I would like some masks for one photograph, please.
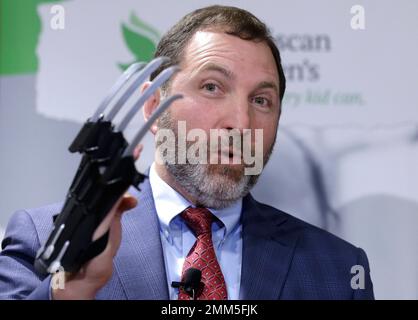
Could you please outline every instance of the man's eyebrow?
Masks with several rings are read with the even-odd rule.
[[[235,76],[232,71],[229,70],[217,64],[213,63],[209,63],[204,66],[198,71],[199,73],[207,71],[213,71],[218,72],[222,74],[227,78],[233,79]]]
[[[274,90],[278,96],[279,94],[278,85],[277,87],[276,83],[269,81],[261,81],[256,87],[254,91],[267,88],[267,89],[270,88]]]
[[[235,74],[231,71],[225,68],[220,65],[213,63],[209,63],[205,65],[197,72],[199,73],[207,71],[213,71],[218,72],[222,74],[226,77],[232,79],[235,77]],[[272,88],[279,97],[279,90],[278,86],[275,82],[271,81],[263,81],[258,84],[254,90],[254,91],[267,88]]]

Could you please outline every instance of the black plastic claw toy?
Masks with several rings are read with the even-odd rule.
[[[83,157],[69,189],[65,202],[61,211],[54,219],[54,227],[46,242],[37,253],[34,265],[37,272],[44,275],[62,270],[66,272],[76,272],[86,262],[101,253],[107,245],[108,233],[92,242],[94,232],[117,201],[131,185],[137,187],[146,177],[135,169],[134,150],[155,121],[171,104],[175,100],[181,98],[181,95],[174,95],[169,97],[162,102],[129,144],[123,136],[123,131],[136,113],[151,95],[176,72],[177,66],[170,67],[161,72],[141,95],[116,128],[112,120],[142,83],[168,59],[164,57],[153,59],[149,64],[135,63],[126,70],[114,85],[107,96],[91,118],[84,125],[69,148],[70,152],[79,152]],[[134,79],[123,94],[118,98],[108,113],[103,113],[115,97],[132,77]]]

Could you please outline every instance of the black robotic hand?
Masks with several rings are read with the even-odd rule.
[[[136,63],[130,66],[115,83],[107,96],[91,118],[84,125],[69,148],[70,152],[79,152],[82,156],[81,162],[69,189],[61,212],[54,217],[54,227],[45,243],[37,253],[35,261],[35,268],[37,272],[44,275],[54,273],[59,270],[67,272],[77,272],[82,265],[99,254],[105,249],[108,239],[108,232],[96,240],[92,240],[94,232],[118,200],[131,185],[137,187],[146,177],[135,169],[134,150],[155,121],[171,104],[175,100],[181,98],[181,95],[173,95],[163,101],[129,144],[123,136],[123,132],[132,118],[152,94],[175,73],[178,68],[174,66],[165,69],[154,79],[152,83],[141,95],[116,127],[112,121],[118,113],[142,83],[168,59],[161,56],[153,60],[148,64]],[[112,104],[109,112],[104,112]],[[122,88],[127,87],[123,93]]]

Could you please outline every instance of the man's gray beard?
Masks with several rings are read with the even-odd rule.
[[[230,206],[242,198],[245,197],[256,183],[261,173],[257,175],[245,175],[243,169],[241,175],[237,177],[234,171],[238,170],[234,166],[226,164],[179,164],[177,160],[175,164],[165,162],[164,165],[169,173],[175,180],[191,197],[195,201],[194,205],[216,209],[222,209]],[[173,131],[178,142],[178,137],[177,128],[171,118],[169,111],[165,111],[158,121],[158,127],[162,129],[169,129]],[[263,169],[268,161],[273,150],[275,139],[272,146],[264,158]],[[187,144],[193,144],[193,142],[187,142]],[[163,159],[162,155],[158,155]]]
[[[228,207],[247,194],[257,181],[259,176],[253,175],[242,175],[237,182],[229,177],[227,166],[221,169],[226,174],[210,174],[208,169],[211,164],[171,164],[165,163],[167,170],[175,179],[184,190],[196,201],[195,205],[216,209],[222,209]]]

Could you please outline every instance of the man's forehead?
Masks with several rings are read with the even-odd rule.
[[[276,64],[272,53],[266,42],[260,42],[248,40],[244,40],[236,36],[227,34],[221,31],[205,30],[201,30],[196,32],[187,45],[183,54],[181,64],[182,68],[189,68],[192,73],[203,71],[218,71],[230,77],[236,74],[228,66],[228,61],[244,61],[248,60],[248,65],[253,69],[257,67],[269,74],[278,81],[278,74]],[[256,60],[257,63],[251,63],[251,60]]]
[[[236,41],[235,37],[228,35],[223,32],[210,30],[200,30],[194,33],[194,34],[188,42],[184,50],[183,59],[184,57],[187,63],[189,59],[198,58],[200,54],[204,56],[212,52],[217,52],[224,51],[228,46],[230,50],[234,48],[234,45]]]
[[[226,78],[233,79],[236,77],[235,73],[228,68],[229,67],[224,66],[221,64],[209,61],[201,66],[200,68],[196,69],[196,72],[205,72],[205,71],[209,72],[213,71],[221,74]]]

